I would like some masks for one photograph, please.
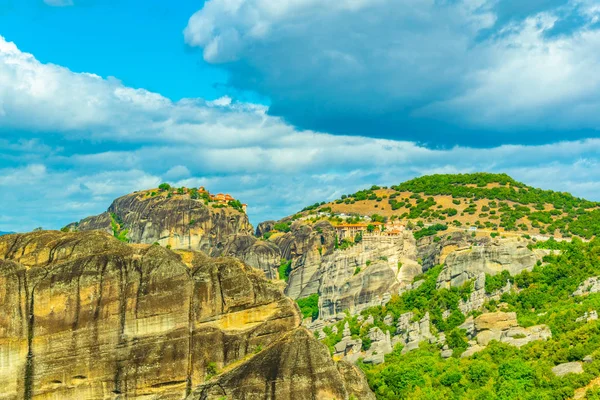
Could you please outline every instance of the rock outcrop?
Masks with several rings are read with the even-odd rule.
[[[71,230],[77,231],[101,230],[112,234],[111,219],[112,214],[120,223],[120,227],[127,230],[127,236],[131,242],[136,243],[148,244],[158,243],[164,246],[169,246],[173,249],[183,249],[198,250],[213,255],[220,255],[223,248],[231,236],[240,234],[253,235],[253,229],[246,214],[231,207],[212,207],[210,203],[206,204],[202,199],[192,199],[189,194],[161,193],[152,196],[150,191],[144,191],[126,195],[114,200],[106,212],[96,216],[88,217],[67,227]]]
[[[281,260],[281,254],[279,248],[273,243],[263,240],[257,239],[256,237],[247,235],[236,235],[229,238],[221,254],[227,256],[237,257],[247,264],[263,271],[268,279],[278,279],[278,270]]]
[[[276,223],[276,221],[270,220],[269,221],[265,221],[258,224],[256,230],[256,236],[261,238],[264,234],[269,232],[273,230],[274,226]]]
[[[533,269],[538,259],[535,252],[527,248],[527,241],[509,239],[498,239],[485,244],[457,249],[449,254],[445,260],[445,266],[438,278],[437,288],[459,287],[468,281],[476,278],[480,273],[495,275],[505,270],[512,275],[516,275],[524,271]]]
[[[292,259],[292,268],[285,294],[293,298],[305,297],[315,293],[320,294],[320,318],[327,319],[335,318],[346,310],[355,313],[372,306],[385,304],[400,288],[410,285],[414,277],[423,271],[417,260],[416,244],[411,232],[407,232],[399,236],[365,236],[361,242],[345,249],[335,249],[335,230],[329,222],[321,222],[312,226],[300,223],[294,223],[289,233],[275,237],[274,242],[279,246],[283,258]]]
[[[576,296],[582,296],[594,293],[600,292],[600,277],[590,277],[583,282],[572,295]]]
[[[472,237],[468,232],[458,231],[444,232],[439,236],[427,236],[419,239],[417,243],[418,251],[418,256],[422,261],[422,266],[425,271],[437,265],[444,264],[448,255],[457,250],[468,248],[471,246],[482,246],[490,243],[491,238],[487,237]]]
[[[473,290],[466,300],[460,298],[458,307],[463,314],[467,314],[473,311],[478,311],[482,309],[485,303],[491,300],[497,301],[501,299],[502,294],[510,292],[512,289],[512,285],[508,280],[504,287],[492,293],[487,293],[485,289],[485,281],[486,277],[484,272],[480,272],[475,280],[473,284]]]
[[[154,196],[150,190],[130,194],[116,199],[105,213],[87,218],[67,226],[67,230],[74,231],[100,230],[112,234],[114,222],[118,223],[121,230],[127,230],[126,236],[132,243],[149,244],[155,243],[174,249],[198,250],[213,256],[235,256],[251,266],[264,271],[268,279],[277,278],[277,271],[281,258],[280,250],[272,243],[257,240],[253,235],[253,229],[246,214],[232,207],[214,207],[211,203],[205,204],[204,200],[191,198],[190,194],[184,194],[160,192]]]
[[[351,366],[333,363],[327,356],[327,349],[299,326],[301,321],[297,306],[257,271],[234,259],[226,258],[213,259],[194,251],[174,252],[157,245],[127,245],[102,232],[59,233],[46,231],[22,235],[2,236],[0,241],[0,387],[7,398],[54,398],[69,399],[118,397],[136,399],[146,398],[179,399],[199,393],[204,398],[213,398],[207,382],[217,382],[228,398],[290,399],[295,398],[316,398],[323,393],[332,393],[331,398],[347,399],[352,395],[359,398],[372,398],[363,376]],[[303,382],[316,382],[294,390],[299,380]],[[234,389],[231,376],[244,383]]]
[[[583,367],[583,362],[568,362],[570,363],[565,363],[557,365],[552,368],[552,372],[558,377],[562,377],[568,374],[581,374],[584,372]]]
[[[374,327],[369,330],[368,336],[371,341],[371,344],[368,350],[367,350],[363,361],[364,363],[379,364],[383,363],[385,359],[384,356],[392,352],[393,348],[390,333],[388,332],[383,332],[379,327]]]
[[[300,328],[287,335],[276,343],[254,357],[252,361],[223,374],[216,379],[197,388],[187,400],[256,399],[278,400],[313,399],[357,399],[374,400],[376,396],[364,385],[364,377],[355,367],[343,361],[336,363],[331,359],[326,347],[314,340],[311,333],[304,329]]]
[[[483,349],[493,340],[509,344],[513,346],[520,347],[533,341],[542,340],[547,340],[553,336],[547,325],[537,325],[526,328],[520,327],[517,321],[516,313],[512,312],[495,312],[493,313],[484,313],[476,318],[470,317],[458,328],[464,329],[471,338],[475,341],[466,352],[460,356],[467,357]]]
[[[402,354],[418,348],[420,342],[424,341],[428,341],[432,343],[439,341],[431,332],[430,328],[431,322],[428,311],[420,320],[415,320],[415,316],[413,312],[409,312],[401,315],[398,319],[396,332],[398,336],[394,336],[392,343],[395,345],[400,342],[403,345]]]

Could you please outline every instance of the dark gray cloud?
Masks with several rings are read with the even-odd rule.
[[[192,16],[185,31],[186,43],[203,49],[205,60],[229,70],[231,86],[268,96],[271,101],[270,114],[282,117],[299,128],[350,134],[418,141],[432,146],[473,145],[486,147],[507,143],[531,144],[599,136],[600,113],[594,112],[600,100],[600,81],[594,77],[600,66],[600,30],[596,24],[600,12],[595,2],[582,0],[560,1],[465,0],[426,2],[411,0],[347,0],[332,2],[305,0],[276,3],[251,0],[234,4],[224,0],[211,0]]]

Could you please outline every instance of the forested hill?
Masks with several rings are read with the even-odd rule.
[[[536,235],[562,237],[578,236],[587,240],[600,234],[600,203],[578,198],[568,193],[538,189],[517,181],[505,174],[476,173],[472,174],[439,174],[421,177],[390,187],[373,186],[368,189],[345,195],[335,201],[318,203],[307,207],[292,218],[303,218],[314,221],[325,218],[339,221],[340,215],[373,216],[378,220],[404,220],[409,224],[442,224],[455,229],[463,229],[474,226],[489,234]]]

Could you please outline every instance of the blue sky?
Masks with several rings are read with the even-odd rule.
[[[69,222],[105,210],[114,197],[166,181],[179,185],[204,185],[215,191],[227,191],[249,203],[252,222],[282,217],[312,202],[330,199],[374,183],[391,185],[418,175],[439,172],[502,171],[529,184],[600,200],[600,154],[600,3],[596,0],[431,0],[340,0],[336,1],[292,0],[272,2],[260,0],[161,1],[151,0],[0,0],[0,200],[0,231],[60,227]]]

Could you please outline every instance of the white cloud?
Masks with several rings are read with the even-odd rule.
[[[531,184],[559,190],[570,190],[593,199],[600,199],[600,168],[597,168],[600,140],[573,141],[541,146],[503,146],[487,149],[460,147],[444,150],[427,149],[411,142],[336,135],[301,130],[265,113],[265,107],[222,100],[210,102],[199,99],[189,99],[174,103],[158,94],[126,87],[114,79],[104,79],[92,74],[78,74],[56,65],[40,63],[31,55],[20,52],[16,46],[0,38],[0,102],[9,112],[0,119],[0,204],[0,231],[25,230],[40,226],[58,228],[71,221],[105,210],[113,198],[132,191],[156,186],[165,179],[178,186],[203,185],[216,192],[228,192],[248,203],[253,222],[287,215],[310,203],[333,198],[373,184],[395,184],[417,175],[438,172],[503,171]],[[19,134],[9,134],[14,128]]]

